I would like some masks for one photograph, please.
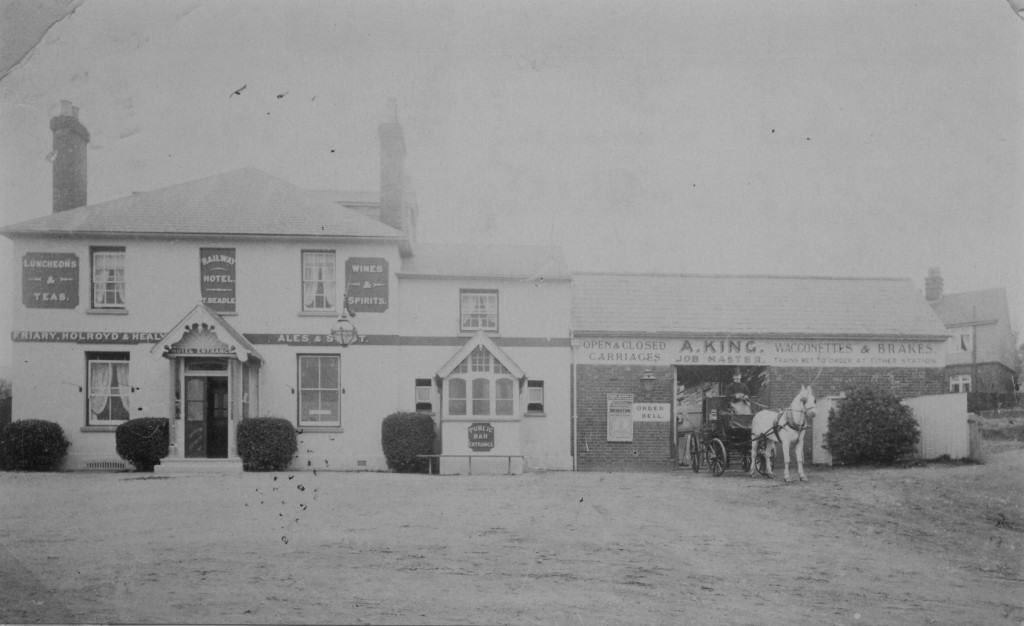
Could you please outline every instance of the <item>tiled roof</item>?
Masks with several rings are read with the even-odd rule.
[[[569,274],[561,251],[558,247],[507,245],[417,244],[414,249],[415,254],[411,257],[404,259],[400,275],[411,277],[474,277],[542,280],[568,280]]]
[[[1003,320],[1008,317],[1008,308],[1005,289],[999,288],[949,294],[944,295],[938,300],[930,304],[942,322],[947,326],[955,326],[973,322]]]
[[[245,168],[148,192],[138,192],[122,198],[48,215],[2,228],[0,233],[9,235],[32,234],[165,234],[182,235],[197,234],[272,236],[358,237],[399,239],[404,236],[400,231],[331,202],[321,200],[285,181],[253,168]]]
[[[573,275],[573,329],[578,334],[636,335],[640,334],[685,335],[732,334],[752,336],[756,335],[943,338],[946,334],[945,328],[909,279],[752,276],[662,275],[638,274],[599,274],[583,273]]]

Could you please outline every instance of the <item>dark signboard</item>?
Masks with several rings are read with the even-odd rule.
[[[200,273],[201,301],[212,310],[221,313],[234,313],[236,309],[236,257],[234,248],[200,248]]]
[[[349,309],[353,312],[385,312],[388,307],[388,292],[389,272],[387,259],[382,258],[360,257],[349,257],[346,262],[346,283]]]
[[[468,428],[468,441],[470,449],[474,451],[486,451],[494,449],[494,427],[488,423],[473,423]]]
[[[23,304],[29,308],[75,308],[78,304],[79,280],[79,261],[77,255],[68,253],[28,252],[23,256],[22,267],[23,291]]]

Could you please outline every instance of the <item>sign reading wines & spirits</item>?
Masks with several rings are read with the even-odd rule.
[[[353,312],[385,312],[389,307],[388,292],[389,272],[387,260],[383,258],[357,257],[349,257],[346,262],[346,284],[349,310]]]

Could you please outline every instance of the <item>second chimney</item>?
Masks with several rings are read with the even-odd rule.
[[[380,124],[378,131],[380,143],[380,213],[382,222],[399,230],[405,230],[404,183],[404,161],[406,153],[403,131],[392,110],[392,119]]]
[[[934,302],[942,298],[943,290],[943,280],[939,267],[933,267],[928,269],[928,274],[925,280],[925,296],[927,301]]]
[[[78,107],[63,99],[60,104],[60,114],[50,119],[50,127],[53,134],[53,213],[80,207],[87,204],[87,145],[90,138],[87,130],[78,119]]]

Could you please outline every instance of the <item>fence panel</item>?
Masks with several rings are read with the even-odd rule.
[[[916,419],[920,427],[921,436],[918,448],[918,456],[923,459],[932,459],[947,455],[951,459],[963,459],[971,457],[971,452],[966,394],[943,394],[903,399],[904,403],[912,408]]]

